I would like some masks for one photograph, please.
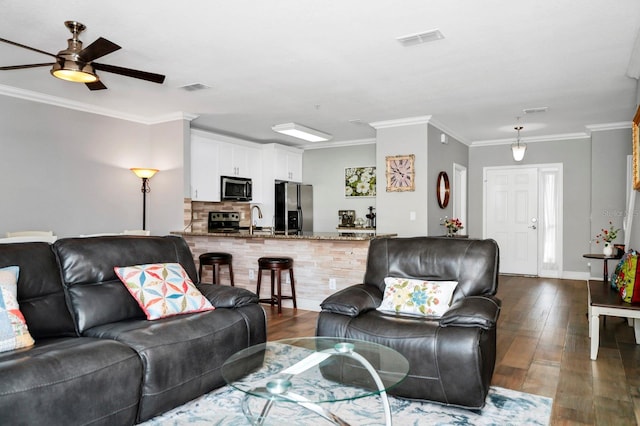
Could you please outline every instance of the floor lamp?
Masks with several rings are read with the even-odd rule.
[[[141,191],[143,195],[142,225],[142,230],[146,230],[146,194],[150,192],[150,188],[148,182],[148,180],[158,172],[158,169],[140,168],[131,168],[130,170],[137,176],[142,179],[142,184]]]

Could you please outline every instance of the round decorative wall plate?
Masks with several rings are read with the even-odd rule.
[[[446,208],[449,202],[450,194],[450,184],[448,176],[446,172],[442,171],[438,174],[437,183],[437,199],[439,207],[443,209]]]

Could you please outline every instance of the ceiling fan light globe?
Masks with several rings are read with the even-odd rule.
[[[63,63],[57,62],[52,66],[51,74],[55,77],[67,81],[83,83],[92,83],[98,81],[99,79],[95,73],[93,68],[89,63],[82,66],[78,63],[73,61],[64,60]]]

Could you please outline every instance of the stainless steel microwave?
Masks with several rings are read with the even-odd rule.
[[[242,201],[252,201],[252,180],[248,178],[221,176],[221,200]]]

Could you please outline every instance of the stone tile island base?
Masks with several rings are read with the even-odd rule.
[[[173,232],[186,240],[194,256],[195,261],[198,267],[198,258],[201,253],[218,251],[231,253],[233,257],[233,266],[235,286],[242,287],[255,292],[256,288],[259,257],[272,255],[277,256],[288,256],[294,258],[294,275],[298,308],[306,310],[319,311],[321,301],[331,294],[348,286],[362,282],[366,267],[366,259],[371,237],[344,237],[315,234],[303,237],[278,235],[274,236],[262,236],[242,234],[227,234],[229,235],[185,232]],[[270,273],[264,272],[260,298],[268,298],[270,293]],[[212,282],[212,267],[204,267],[202,282]],[[227,268],[221,268],[221,284],[229,286],[229,278]],[[288,278],[288,274],[282,273],[284,295],[290,294],[290,286],[284,284]],[[292,300],[283,300],[283,307],[293,307]],[[336,289],[330,289],[330,279],[335,279]]]

